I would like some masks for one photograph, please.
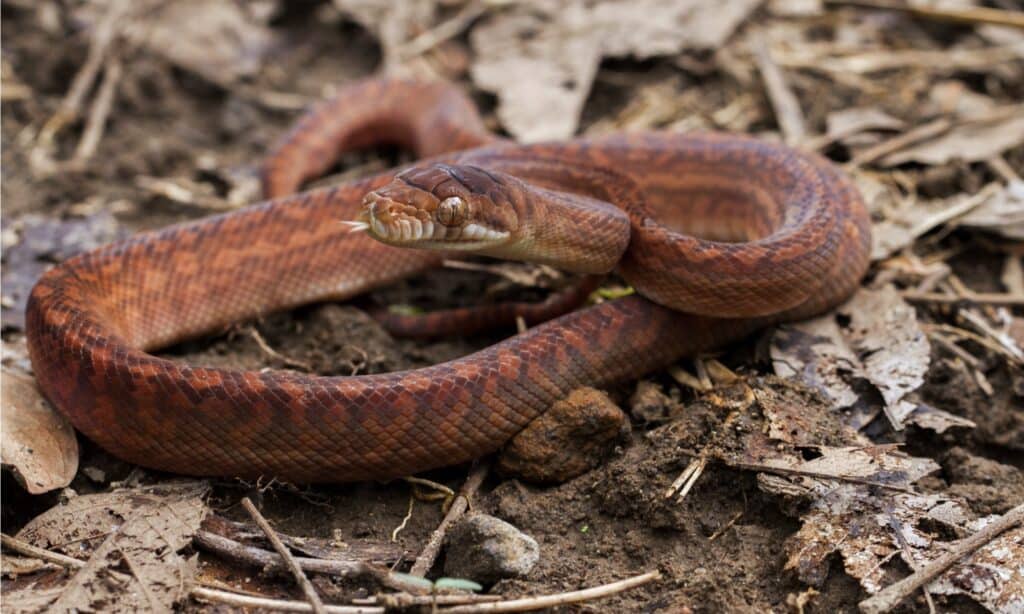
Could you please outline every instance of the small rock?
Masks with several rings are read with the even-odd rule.
[[[499,455],[497,470],[503,475],[539,483],[562,483],[595,468],[629,432],[628,416],[604,393],[592,388],[581,388],[574,391],[565,399],[554,403],[550,409],[532,422],[509,442]]]
[[[445,576],[472,580],[486,585],[495,583],[500,579],[526,576],[539,560],[539,545],[535,540],[512,525],[495,517],[480,513],[469,513],[449,533],[446,539],[447,548],[444,569]]]

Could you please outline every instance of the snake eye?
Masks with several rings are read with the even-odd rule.
[[[436,214],[437,220],[445,226],[457,226],[462,224],[465,220],[467,216],[467,204],[465,200],[456,196],[444,198],[438,206]]]

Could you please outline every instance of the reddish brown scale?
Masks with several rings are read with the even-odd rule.
[[[449,85],[372,80],[347,88],[301,121],[268,161],[264,184],[275,200],[232,213],[147,234],[69,260],[46,273],[32,292],[27,313],[28,346],[41,390],[83,433],[114,454],[144,466],[191,475],[275,476],[301,482],[389,478],[468,460],[493,451],[556,400],[581,385],[600,386],[646,373],[693,353],[719,346],[770,323],[812,315],[835,305],[853,291],[867,265],[869,220],[851,183],[825,161],[754,140],[716,135],[641,134],[526,146],[492,144],[470,102]],[[715,236],[715,220],[728,220],[719,238],[762,236],[754,242],[730,244],[680,238],[648,223],[642,210],[631,210],[633,237],[622,268],[650,286],[651,297],[664,303],[694,301],[693,309],[737,316],[728,320],[678,313],[638,296],[608,302],[561,317],[468,357],[417,371],[346,378],[194,367],[150,355],[147,351],[220,329],[228,323],[315,301],[340,300],[437,265],[441,256],[429,252],[394,249],[343,228],[339,221],[355,217],[364,195],[391,182],[394,171],[326,190],[283,196],[331,165],[341,151],[385,140],[398,141],[424,156],[484,145],[468,154],[445,154],[435,162],[485,166],[488,156],[516,155],[610,169],[636,181],[652,219],[665,215],[677,229]]]

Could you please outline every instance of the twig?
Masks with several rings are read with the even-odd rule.
[[[122,62],[114,57],[106,66],[99,90],[91,106],[84,130],[71,160],[72,165],[81,166],[94,155],[101,139],[114,102],[117,86],[122,76]]]
[[[908,2],[898,4],[891,2],[879,0],[827,0],[827,4],[839,6],[851,6],[864,8],[900,11],[919,17],[956,23],[975,24],[990,24],[1020,28],[1024,29],[1024,13],[984,7],[952,8],[946,8],[939,6],[929,6]]]
[[[3,533],[0,536],[0,543],[5,548],[24,555],[32,557],[67,568],[77,569],[82,567],[87,563],[78,559],[38,547]]]
[[[279,360],[286,365],[301,369],[306,372],[313,372],[313,367],[309,364],[299,360],[288,357],[278,352],[269,345],[256,328],[250,326],[249,331],[250,335],[262,351],[270,357],[274,359]]]
[[[1019,357],[1002,345],[987,337],[959,327],[946,324],[937,324],[925,323],[921,326],[926,332],[931,331],[941,331],[965,339],[973,341],[997,353],[1005,356],[1018,363],[1023,362]]]
[[[762,35],[756,34],[752,37],[751,46],[758,69],[762,76],[767,94],[775,114],[785,142],[790,145],[796,145],[805,140],[807,133],[805,120],[798,100],[789,86],[784,74],[772,58],[770,51]]]
[[[691,461],[683,471],[671,485],[665,494],[665,498],[670,498],[678,492],[678,498],[680,501],[685,498],[707,466],[708,458],[703,454],[691,460]]]
[[[413,514],[415,498],[415,495],[409,495],[409,503],[407,512],[399,526],[398,526],[392,531],[391,538],[391,542],[396,542],[398,534],[406,527]]]
[[[658,579],[662,576],[658,570],[650,572],[608,584],[577,591],[491,603],[460,606],[438,610],[447,614],[467,614],[501,612],[518,612],[536,610],[601,598],[616,594]]]
[[[888,515],[890,527],[893,531],[906,563],[915,572],[920,570],[920,566],[915,558],[908,542],[902,530],[902,525],[895,515],[890,511]],[[930,593],[927,588],[923,588],[922,592],[929,608],[929,614],[935,614],[936,610],[934,602]]]
[[[487,474],[489,466],[486,462],[478,462],[472,469],[467,479],[459,493],[455,498],[443,520],[431,535],[427,543],[409,571],[410,575],[424,577],[433,565],[435,561],[448,530],[455,521],[459,519],[469,506],[469,500],[481,486]]]
[[[1024,521],[1024,503],[1014,508],[976,533],[958,542],[951,551],[923,567],[919,570],[863,601],[859,605],[860,610],[866,614],[880,614],[892,609],[906,597],[937,577],[958,561],[989,542],[1005,531],[1014,527]]]
[[[392,593],[363,598],[352,599],[352,604],[363,605],[374,605],[381,604],[390,609],[404,609],[416,606],[459,605],[477,603],[497,602],[502,600],[501,595],[484,595],[468,593],[464,594],[445,594],[413,595],[406,593]]]
[[[440,44],[459,35],[468,25],[487,11],[487,7],[483,2],[475,1],[467,4],[453,17],[431,29],[419,35],[395,51],[395,56],[401,61],[406,61],[423,54]]]
[[[1004,306],[1024,306],[1024,297],[1007,293],[971,293],[965,296],[932,292],[904,291],[901,294],[904,299],[913,302],[949,304],[970,304]]]
[[[292,612],[311,612],[315,611],[308,602],[282,600],[245,595],[217,589],[202,587],[194,587],[190,594],[195,598],[245,608],[257,608],[275,611]],[[385,613],[385,608],[378,606],[351,606],[327,605],[322,607],[321,611],[331,614],[381,614]]]
[[[47,147],[59,131],[78,116],[85,97],[96,78],[118,30],[118,22],[133,4],[124,0],[117,0],[108,4],[108,9],[94,29],[85,61],[75,77],[57,111],[44,125],[39,134],[39,141]]]
[[[740,519],[746,510],[745,509],[739,511],[722,527],[713,533],[708,539],[709,542],[714,541],[720,537]]]
[[[422,585],[403,580],[401,575],[392,574],[388,569],[364,561],[350,560],[332,560],[304,557],[293,557],[304,571],[342,577],[355,576],[369,576],[384,585],[397,590],[414,593],[423,593]],[[275,553],[243,544],[210,531],[200,530],[194,535],[194,542],[197,547],[238,563],[254,566],[269,571],[287,571],[282,558]]]
[[[245,497],[241,500],[242,505],[265,534],[292,574],[304,593],[312,611],[318,614],[322,614],[326,612],[324,605],[312,584],[299,565],[268,522],[253,504],[249,498]]]
[[[194,597],[245,607],[258,607],[288,611],[314,611],[307,602],[283,601],[241,595],[207,587],[195,586],[190,591]],[[87,565],[84,561],[37,547],[5,534],[0,534],[3,548],[68,568],[78,569]],[[205,545],[211,541],[222,540],[229,542],[246,551],[255,551],[264,555],[256,560],[246,561],[265,567],[283,567],[281,559],[272,553],[254,548],[249,548],[218,535],[200,530],[196,536],[197,543]],[[325,605],[326,613],[349,614],[361,613],[374,614],[386,611],[382,607],[356,608],[346,606]],[[307,559],[307,561],[329,564],[333,562]],[[360,566],[370,567],[361,563]],[[236,560],[240,557],[231,557]]]
[[[927,139],[937,137],[953,127],[953,122],[947,118],[939,118],[910,130],[867,149],[854,156],[846,165],[847,169],[856,168],[874,162],[885,156]]]

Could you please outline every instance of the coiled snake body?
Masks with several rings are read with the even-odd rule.
[[[856,286],[868,263],[869,220],[852,184],[823,159],[739,136],[644,133],[523,146],[498,141],[484,130],[473,106],[451,85],[378,80],[354,84],[306,116],[279,146],[264,170],[267,201],[240,211],[145,234],[69,260],[47,272],[33,290],[27,312],[28,346],[41,391],[79,430],[113,454],[139,465],[183,474],[241,476],[272,475],[297,482],[342,481],[394,477],[465,461],[494,451],[557,400],[581,385],[600,386],[640,375],[743,336],[764,325],[813,316],[842,301]],[[608,182],[627,177],[644,201],[629,213],[632,236],[619,270],[649,298],[633,296],[581,309],[461,359],[414,371],[352,377],[322,377],[277,371],[259,372],[190,366],[148,354],[154,349],[217,330],[231,322],[316,301],[340,300],[440,264],[440,253],[387,246],[337,223],[358,217],[366,194],[389,189],[395,171],[329,188],[292,195],[301,182],[326,170],[342,151],[383,141],[404,145],[433,164],[470,164],[486,174],[490,159],[507,168],[537,160],[549,175],[557,175],[559,159],[570,168],[609,169]],[[589,193],[590,187],[573,185],[568,173],[536,180],[548,188]]]

